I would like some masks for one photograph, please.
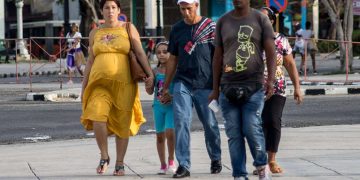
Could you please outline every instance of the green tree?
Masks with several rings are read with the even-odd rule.
[[[80,9],[81,21],[80,28],[82,32],[80,32],[86,36],[87,36],[91,30],[91,25],[94,23],[98,24],[99,22],[99,16],[101,16],[100,9],[100,0],[81,0],[79,1],[80,5]]]
[[[83,35],[84,36],[88,36],[90,31],[91,31],[91,25],[94,23],[98,24],[99,20],[99,16],[101,16],[101,14],[99,10],[100,9],[99,6],[100,0],[79,0],[80,12],[81,17],[80,30]],[[64,0],[57,0],[57,2],[63,4],[64,2]],[[76,0],[72,0],[70,1],[74,1]]]

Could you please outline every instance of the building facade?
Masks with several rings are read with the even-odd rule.
[[[23,30],[24,38],[27,38],[31,36],[45,36],[45,30],[48,36],[57,36],[64,22],[64,11],[63,4],[59,3],[58,4],[58,0],[24,0],[23,13]],[[5,38],[17,38],[17,21],[16,6],[14,1],[5,1]],[[70,12],[69,17],[71,22],[80,23],[79,2],[77,1],[72,1],[70,0],[69,3]]]
[[[126,15],[127,19],[134,23],[142,36],[152,36],[157,35],[157,28],[161,27],[161,31],[164,36],[168,37],[172,25],[182,18],[177,4],[177,0],[120,0],[122,8],[122,13]],[[23,15],[24,38],[32,36],[57,36],[64,21],[64,10],[63,5],[56,0],[24,0]],[[13,0],[1,0],[0,7],[0,37],[16,38],[16,7]],[[309,12],[305,13],[306,17],[302,16],[301,2],[304,0],[289,0],[288,8],[284,13],[284,19],[280,19],[286,31],[285,34],[293,35],[292,24],[294,20],[306,21],[306,19],[312,21],[311,8],[307,8]],[[209,17],[215,21],[223,14],[233,9],[232,0],[199,0],[200,6],[200,14]],[[69,0],[69,13],[70,22],[75,22],[80,23],[81,19],[81,12],[84,12],[87,7],[82,4],[82,0]],[[258,8],[265,5],[265,1],[261,0],[255,0],[251,2],[252,7]],[[326,23],[327,13],[320,9],[320,25]],[[46,29],[53,29],[53,32],[44,33]],[[159,24],[157,17],[160,13]],[[327,34],[325,31],[319,33]]]

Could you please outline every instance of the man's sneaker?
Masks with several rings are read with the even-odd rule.
[[[271,180],[271,173],[268,165],[264,166],[262,166],[257,168],[259,179],[260,180]]]
[[[181,178],[190,177],[190,171],[185,168],[186,167],[179,166],[177,169],[176,173],[173,175],[173,178]]]
[[[211,162],[211,166],[210,171],[211,169],[211,174],[216,174],[220,173],[222,169],[222,165],[221,160],[215,160]]]
[[[240,176],[242,177],[234,177],[234,180],[249,180],[249,178],[247,177]]]
[[[315,69],[313,72],[314,75],[317,75],[318,73]]]
[[[173,174],[175,174],[177,169],[176,165],[174,163],[173,165],[169,165],[167,170],[169,170],[167,171]]]

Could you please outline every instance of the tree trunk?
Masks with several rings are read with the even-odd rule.
[[[337,40],[339,40],[340,58],[340,70],[345,72],[346,68],[346,60],[348,60],[348,66],[351,71],[352,67],[353,56],[352,53],[352,44],[350,43],[344,43],[344,41],[352,41],[353,23],[353,4],[352,0],[336,0],[338,1],[330,0],[321,0],[321,1],[326,8],[327,10],[332,23],[336,25],[336,28]],[[341,8],[344,7],[344,17],[342,21],[341,19]],[[347,56],[346,58],[346,56],[347,51],[348,52]]]
[[[99,4],[99,0],[80,0],[79,2],[80,6],[80,10],[81,20],[80,27],[81,33],[83,36],[84,37],[88,37],[90,32],[92,29],[92,24],[95,23],[97,24],[98,22],[98,14],[101,14],[96,10],[100,9],[98,8]],[[88,46],[88,42],[87,40],[83,40],[82,43],[86,46]],[[87,54],[87,48],[86,50],[83,46],[83,51],[86,56]]]
[[[345,36],[346,40],[352,42],[353,26],[353,4],[352,0],[347,0],[346,3],[346,8],[344,16],[344,21],[347,22],[343,25],[346,27]],[[353,45],[352,43],[348,43],[348,66],[350,71],[352,71],[353,57]]]
[[[91,10],[88,8],[86,8],[85,12],[81,12],[85,14],[83,15],[81,15],[81,23],[80,25],[81,33],[84,37],[88,37],[91,30],[91,25],[93,21],[92,17],[88,14],[91,14]],[[87,44],[88,46],[88,43]]]

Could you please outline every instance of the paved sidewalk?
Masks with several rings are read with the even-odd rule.
[[[96,175],[95,169],[99,160],[99,154],[95,139],[86,139],[59,141],[9,145],[0,145],[0,179],[36,179],[35,175],[40,179],[149,179],[169,179],[172,175],[156,175],[159,165],[156,148],[154,134],[141,135],[131,138],[125,160],[127,165],[126,169],[126,176],[122,177],[113,177],[111,174],[114,168],[115,158],[115,146],[113,136],[109,142],[109,151],[111,159],[110,167],[106,174],[102,176]],[[300,128],[283,128],[283,135],[278,156],[278,161],[285,171],[282,175],[274,175],[272,179],[287,180],[337,180],[348,179],[353,180],[360,179],[360,125],[340,125],[338,126],[323,126]],[[223,171],[218,175],[213,175],[209,174],[210,161],[205,148],[203,132],[193,132],[191,135],[192,140],[191,145],[192,158],[191,179],[232,179],[231,174],[231,168],[227,144],[227,140],[223,131],[221,133],[222,140],[223,162]],[[252,164],[252,158],[248,150],[247,154],[248,156],[247,166],[250,173],[253,169]],[[257,179],[256,176],[250,175],[250,179]]]

